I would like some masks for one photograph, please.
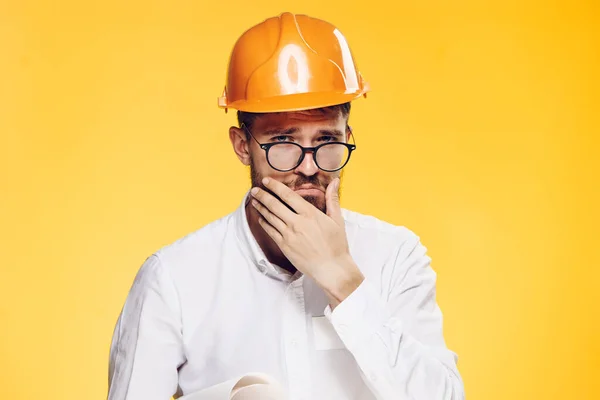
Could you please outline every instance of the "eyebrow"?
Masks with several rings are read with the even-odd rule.
[[[277,128],[265,131],[262,135],[268,136],[291,135],[298,132],[300,130],[296,127],[290,127],[292,128],[285,129]],[[344,135],[342,131],[338,129],[320,129],[317,133],[320,135],[326,135],[340,137]]]
[[[321,135],[325,135],[332,136],[341,137],[344,135],[342,131],[338,129],[322,129],[317,132]]]
[[[296,127],[292,127],[287,129],[277,128],[266,131],[261,134],[268,136],[289,135],[298,132],[299,129]]]

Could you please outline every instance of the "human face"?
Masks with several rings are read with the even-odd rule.
[[[262,184],[262,178],[269,177],[285,184],[322,212],[326,212],[326,206],[325,191],[330,182],[337,177],[341,177],[341,171],[326,172],[318,168],[311,154],[306,154],[300,165],[288,172],[277,171],[268,164],[265,153],[257,143],[294,142],[306,147],[312,147],[323,143],[336,141],[347,142],[349,133],[346,129],[346,119],[338,110],[325,112],[309,111],[261,115],[253,122],[251,131],[256,141],[251,139],[247,142],[252,185],[266,189]]]

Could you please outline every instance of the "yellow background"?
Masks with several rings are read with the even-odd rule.
[[[309,0],[301,6],[289,1],[0,1],[0,244],[2,251],[0,286],[0,399],[101,399],[106,397],[108,350],[114,324],[137,269],[148,254],[236,208],[249,185],[248,172],[235,158],[226,133],[235,118],[215,107],[223,86],[228,54],[236,38],[247,27],[281,11],[303,12],[331,21],[345,33],[364,76],[371,82],[373,93],[355,103],[351,118],[359,147],[345,173],[342,206],[407,226],[419,234],[428,248],[438,275],[438,299],[445,315],[445,334],[449,347],[457,352],[468,399],[600,399],[599,236],[598,75],[600,70],[599,7],[596,1],[402,1],[394,3]]]

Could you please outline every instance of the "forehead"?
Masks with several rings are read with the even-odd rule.
[[[326,128],[344,130],[346,122],[346,119],[339,110],[309,110],[302,111],[275,113],[268,113],[259,115],[253,122],[253,131],[260,132],[276,129],[283,129],[295,127],[302,131],[309,131],[322,129]]]

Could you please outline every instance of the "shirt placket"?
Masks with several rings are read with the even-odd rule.
[[[303,279],[301,278],[290,283],[286,291],[283,320],[284,342],[285,357],[286,361],[290,400],[308,400],[311,398],[310,393],[311,388],[309,364],[309,353],[305,312],[304,293],[302,283]]]

